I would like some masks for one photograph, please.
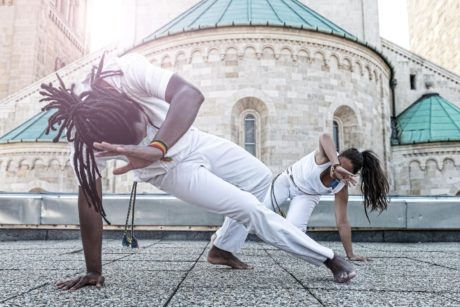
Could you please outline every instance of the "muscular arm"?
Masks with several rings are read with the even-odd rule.
[[[101,274],[102,272],[101,254],[102,244],[102,238],[103,224],[102,219],[99,213],[97,213],[93,207],[89,207],[88,202],[85,197],[81,188],[79,186],[78,205],[80,225],[80,229],[86,264],[87,272],[91,272]],[[102,193],[101,178],[98,178],[96,183],[99,197],[102,197]]]
[[[194,121],[198,113],[198,111],[204,99],[203,95],[199,90],[176,74],[174,74],[169,81],[166,91],[166,101],[170,103],[170,106],[168,112],[164,121],[155,137],[155,138],[164,142],[168,147],[172,147],[185,133],[190,127]]]
[[[85,275],[65,281],[61,281],[57,283],[57,288],[64,290],[75,290],[88,285],[94,285],[99,288],[103,286],[104,282],[104,278],[102,275],[101,251],[102,247],[102,234],[103,226],[101,216],[92,208],[90,208],[81,188],[79,188],[78,204],[80,224],[80,228],[82,240],[87,271]],[[100,177],[96,182],[99,195],[101,197],[102,193]]]

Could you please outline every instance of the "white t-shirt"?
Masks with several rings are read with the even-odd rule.
[[[112,70],[121,70],[124,75],[104,78],[105,81],[118,90],[126,94],[141,105],[152,123],[157,127],[161,127],[169,108],[169,103],[165,101],[166,89],[171,78],[174,73],[152,65],[144,56],[137,54],[129,54],[120,58],[114,57],[106,57],[104,64],[103,71]],[[182,159],[189,150],[191,142],[191,135],[196,128],[192,127],[168,150],[167,156],[173,158],[173,162],[168,162],[158,161],[147,167],[142,169],[134,170],[135,179],[143,181],[154,176],[166,172],[166,166],[170,167],[178,161]],[[143,145],[147,146],[154,138],[157,132],[157,129],[148,124],[147,135],[138,145]],[[90,90],[90,76],[89,73],[77,88],[78,92]],[[106,166],[106,161],[114,158],[95,158],[100,172],[104,170]],[[71,143],[71,153],[70,160],[73,168],[74,147]],[[115,157],[115,159],[126,160],[124,157]]]
[[[336,194],[345,186],[344,182],[342,181],[333,189],[329,187],[324,186],[322,182],[320,177],[322,172],[330,166],[332,162],[328,162],[324,164],[318,165],[315,160],[315,151],[314,151],[304,157],[293,164],[291,169],[292,173],[295,183],[301,191],[313,195]]]

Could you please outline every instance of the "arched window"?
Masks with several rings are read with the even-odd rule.
[[[340,151],[340,138],[339,125],[337,121],[335,119],[333,122],[333,130],[332,134],[334,143],[336,147],[337,151]]]
[[[244,118],[244,148],[253,155],[256,156],[256,119],[254,115],[252,114],[247,114]]]

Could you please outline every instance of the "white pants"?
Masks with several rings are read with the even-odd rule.
[[[218,137],[198,131],[194,135],[190,153],[182,160],[178,162],[164,174],[158,175],[147,180],[152,184],[182,200],[190,204],[198,206],[211,212],[221,214],[227,217],[223,227],[236,237],[245,239],[248,231],[254,233],[264,241],[311,263],[320,265],[328,258],[333,258],[333,251],[318,244],[285,219],[263,206],[261,200],[271,182],[271,173],[261,162],[240,147],[233,143]],[[226,240],[234,239],[228,236],[224,237],[218,234],[215,242],[216,246],[225,250]]]

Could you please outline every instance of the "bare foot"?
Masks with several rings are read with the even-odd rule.
[[[348,263],[345,259],[340,256],[334,253],[334,257],[332,259],[328,259],[324,262],[327,267],[331,270],[334,276],[334,281],[340,283],[344,283],[349,281],[354,278],[357,274],[352,265]]]
[[[216,246],[212,246],[212,247],[209,252],[208,255],[207,261],[212,264],[226,265],[229,266],[234,269],[253,269],[253,267],[241,261],[231,253],[218,248]]]

